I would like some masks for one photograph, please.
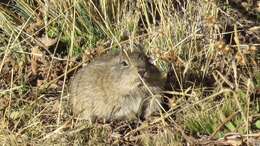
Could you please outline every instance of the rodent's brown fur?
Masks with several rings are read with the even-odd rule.
[[[149,62],[149,58],[141,51],[139,50],[131,53],[119,52],[121,53],[109,53],[96,59],[91,63],[79,70],[74,77],[70,86],[70,99],[72,106],[73,113],[78,116],[79,119],[86,119],[92,121],[97,118],[100,118],[106,120],[123,119],[130,120],[143,115],[145,118],[155,112],[159,111],[160,107],[161,97],[160,93],[163,82],[161,73],[154,65]]]

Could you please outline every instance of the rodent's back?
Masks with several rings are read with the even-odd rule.
[[[159,85],[156,85],[156,82],[160,81],[161,75],[158,69],[153,65],[149,62],[149,58],[143,53],[138,52],[128,53],[128,56],[121,53],[113,54],[109,54],[102,56],[78,71],[71,83],[71,88],[70,86],[71,93],[70,97],[72,104],[74,113],[79,114],[80,118],[92,120],[94,118],[117,119],[124,118],[129,119],[133,115],[140,114],[142,107],[142,103],[144,99],[148,97],[150,93],[147,90],[140,79],[141,76],[145,82],[147,82],[149,88],[154,92],[158,92],[160,89]],[[154,80],[157,78],[157,81]]]

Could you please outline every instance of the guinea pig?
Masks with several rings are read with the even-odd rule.
[[[142,117],[144,119],[148,117],[152,114],[160,111],[160,104],[162,100],[162,96],[161,92],[164,81],[161,73],[155,65],[151,63],[150,59],[142,50],[135,50],[133,51],[128,51],[110,52],[95,59],[90,63],[79,70],[72,79],[70,86],[70,96],[69,96],[74,115],[77,115],[78,119],[85,119],[92,122],[97,119],[102,119],[106,121],[117,120],[131,120]]]

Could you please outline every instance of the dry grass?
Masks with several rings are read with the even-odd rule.
[[[256,143],[259,136],[260,123],[259,110],[260,81],[259,66],[259,28],[255,28],[260,18],[252,18],[248,16],[259,16],[257,8],[249,2],[246,9],[248,13],[241,13],[232,6],[232,1],[228,4],[224,1],[193,0],[184,2],[168,0],[141,0],[137,1],[123,0],[92,0],[88,1],[78,0],[59,0],[53,1],[43,0],[21,0],[14,2],[10,1],[9,6],[1,4],[0,9],[0,74],[0,143],[4,145],[112,145],[175,145],[196,144],[210,145],[217,144],[231,144],[243,142],[249,145]],[[68,100],[68,86],[70,78],[83,63],[90,61],[105,50],[116,49],[133,45],[133,43],[141,44],[146,48],[147,54],[155,59],[157,65],[167,77],[165,92],[168,97],[169,110],[161,115],[142,122],[129,123],[125,121],[114,121],[110,123],[97,123],[93,125],[74,119]],[[227,141],[228,133],[236,133],[244,139],[236,138],[231,141]]]

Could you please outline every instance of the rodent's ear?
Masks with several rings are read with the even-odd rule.
[[[133,48],[135,52],[145,53],[145,51],[144,47],[140,44],[135,44],[134,43]]]
[[[122,32],[124,33],[121,34],[121,41],[125,41],[129,39],[130,35],[130,32],[126,30]]]

